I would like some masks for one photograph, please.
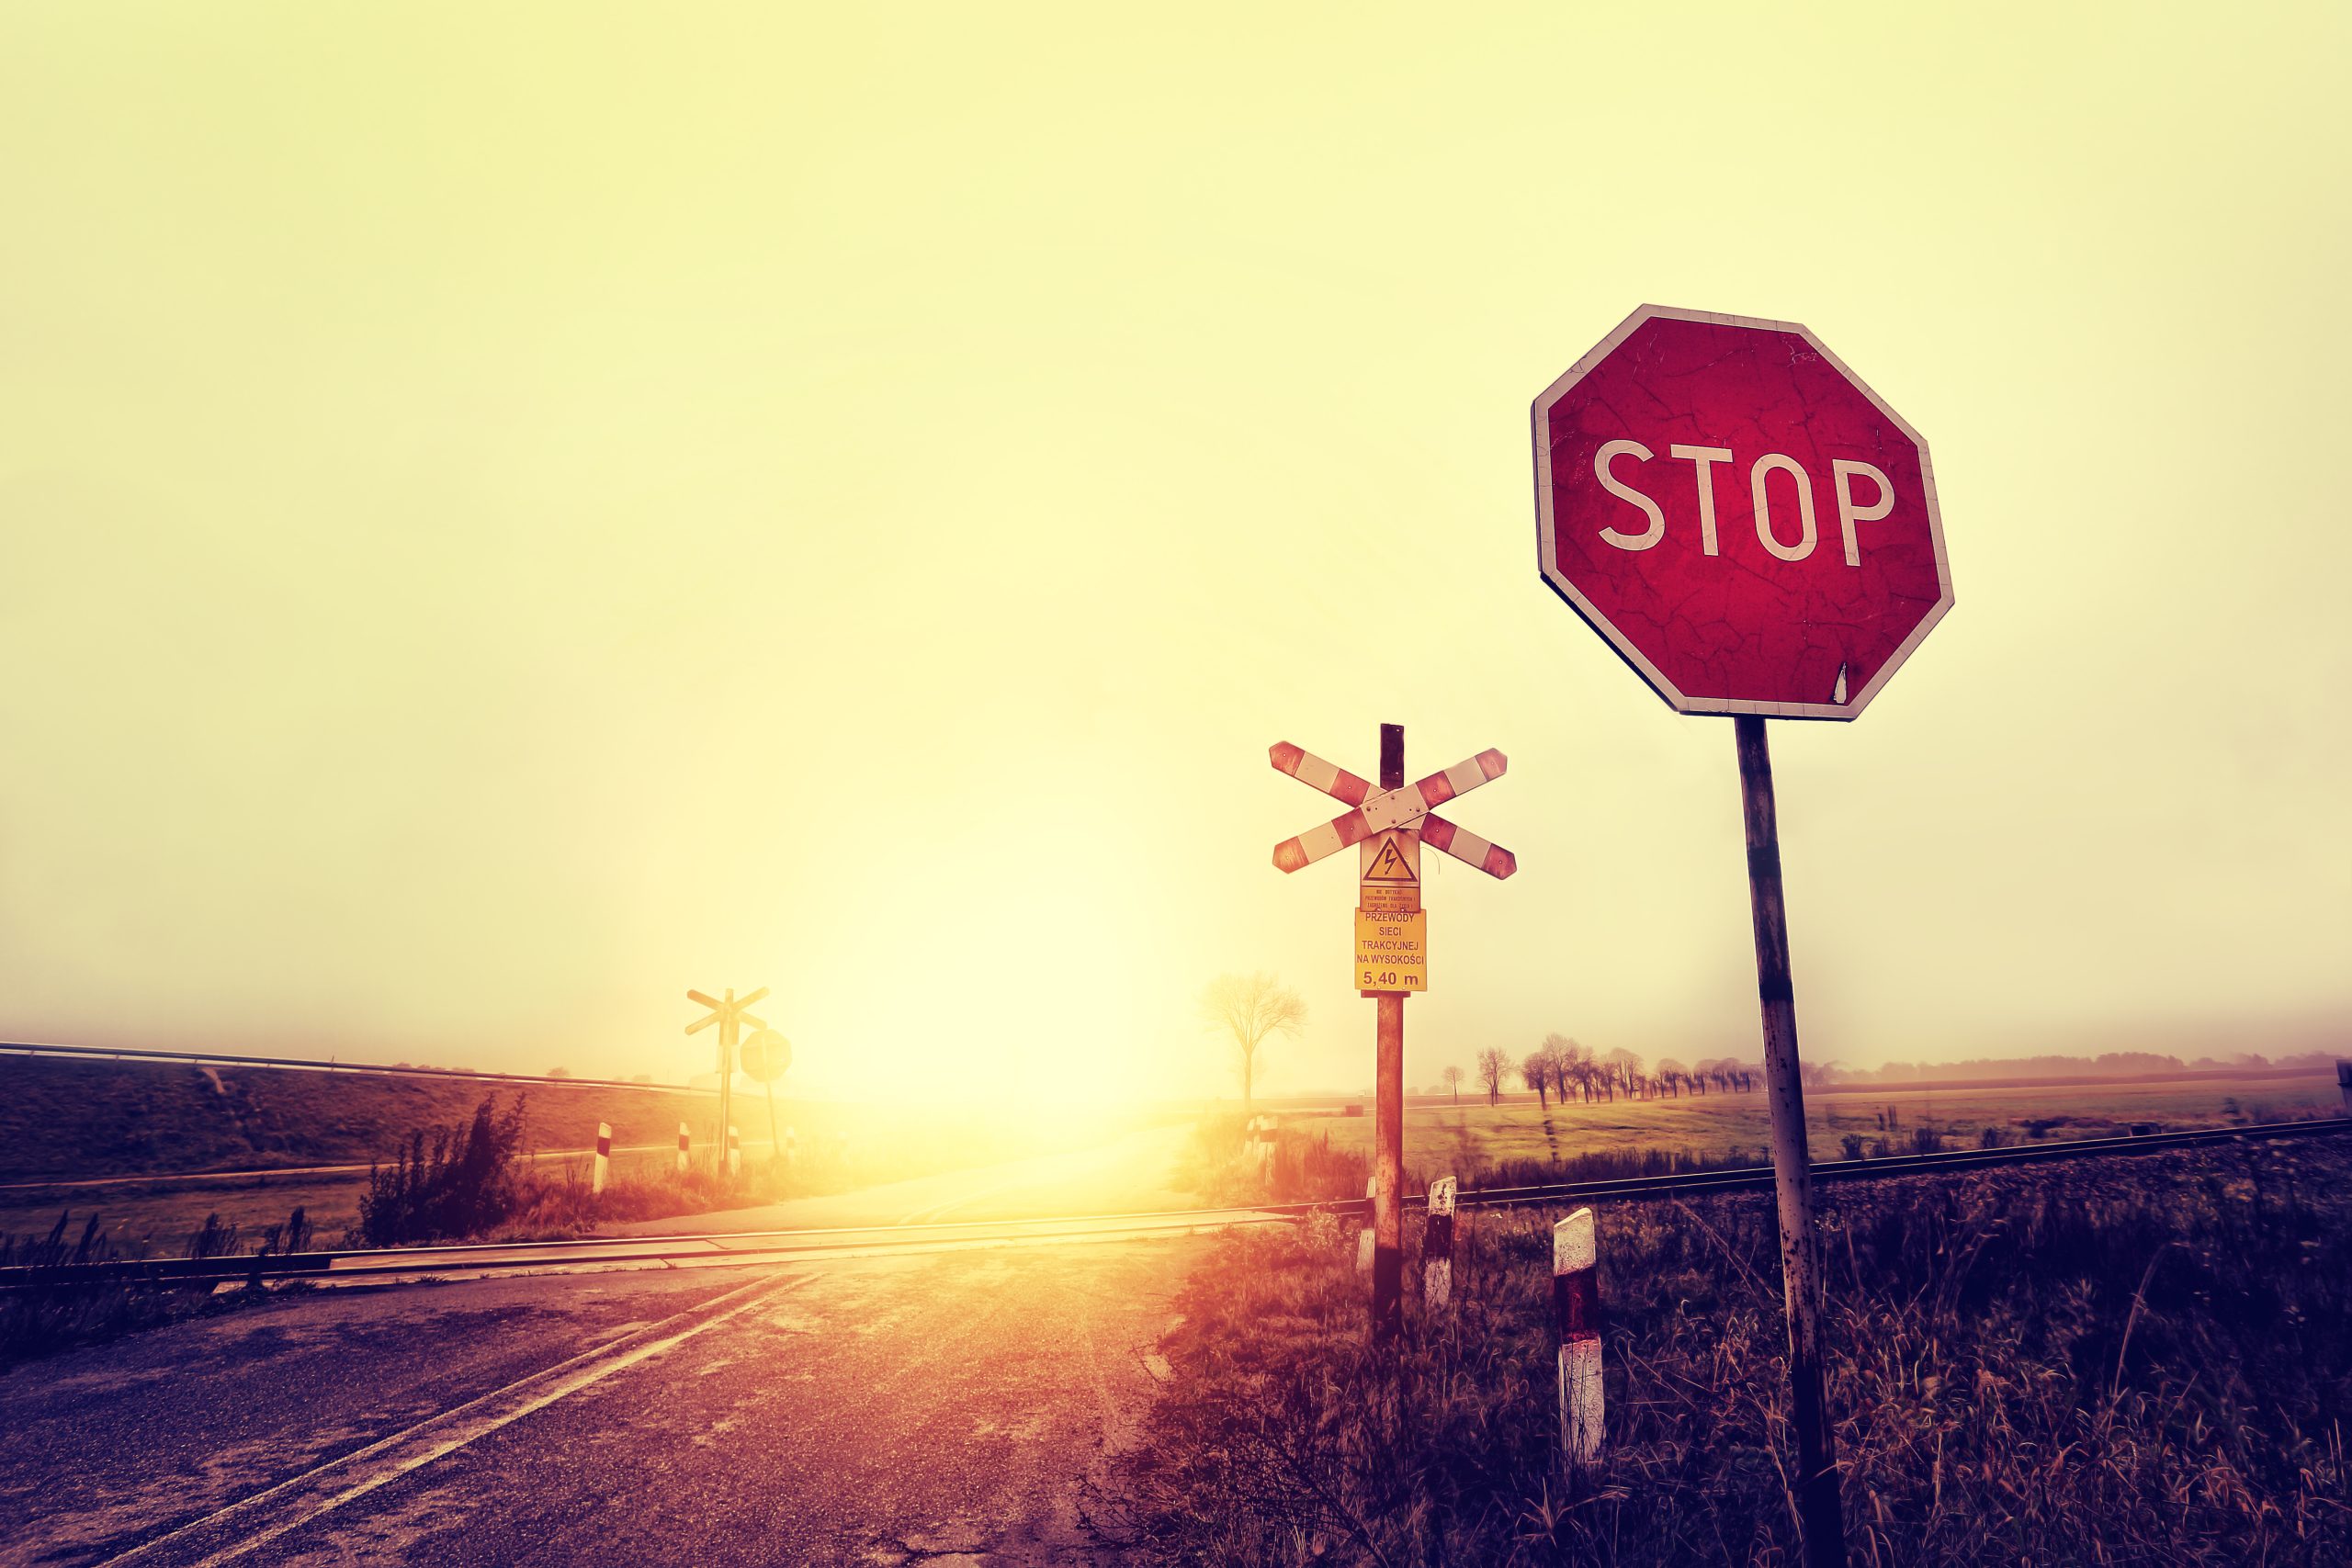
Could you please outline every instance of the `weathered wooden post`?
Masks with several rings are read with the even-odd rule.
[[[1372,1280],[1371,1326],[1375,1342],[1393,1342],[1402,1330],[1404,991],[1383,987],[1375,995],[1375,1133],[1373,1166],[1373,1223],[1367,1236],[1372,1250],[1367,1261]],[[1382,791],[1401,790],[1405,784],[1403,726],[1383,723],[1379,729],[1379,784]]]
[[[599,1122],[592,1177],[592,1195],[600,1195],[605,1189],[608,1179],[611,1149],[612,1130],[609,1123]]]
[[[1834,1437],[1826,1412],[1819,1326],[1823,1298],[1773,788],[1765,720],[1755,714],[1734,716],[1736,748],[1741,781],[1781,1246],[1785,1317],[1789,1339],[1792,1416],[1799,1460],[1798,1494],[1806,1560],[1811,1568],[1842,1568],[1846,1561]]]
[[[1424,1305],[1430,1314],[1445,1309],[1450,1301],[1457,1186],[1456,1178],[1449,1176],[1439,1179],[1429,1190],[1423,1258]]]
[[[1554,1296],[1558,1343],[1557,1362],[1561,1451],[1571,1467],[1589,1464],[1598,1459],[1603,1444],[1604,1397],[1597,1272],[1597,1231],[1592,1211],[1580,1208],[1555,1224],[1554,1242]]]

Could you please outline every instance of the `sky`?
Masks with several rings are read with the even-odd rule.
[[[1803,321],[1928,439],[1958,604],[1857,723],[1773,725],[1800,1028],[1808,1058],[1857,1063],[2153,1043],[2196,1053],[2352,1036],[2352,627],[2345,455],[2352,414],[2352,124],[2342,7],[874,6],[8,6],[0,117],[0,1021],[7,1038],[680,1077],[710,1063],[684,990],[766,986],[803,1094],[983,1100],[1229,1089],[1193,998],[1221,971],[1272,970],[1306,999],[1307,1030],[1269,1049],[1272,1089],[1368,1084],[1374,1010],[1350,986],[1352,891],[1339,863],[1279,875],[1270,850],[1332,809],[1265,761],[1280,739],[1370,774],[1379,723],[1403,723],[1412,774],[1499,747],[1510,771],[1448,812],[1519,857],[1507,884],[1430,856],[1430,989],[1408,1005],[1408,1081],[1556,1032],[1653,1055],[1757,1055],[1755,983],[1730,720],[1674,716],[1537,578],[1528,402],[1642,302]]]

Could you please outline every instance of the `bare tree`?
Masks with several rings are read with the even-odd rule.
[[[1567,1101],[1572,1083],[1581,1086],[1589,1080],[1592,1055],[1589,1050],[1572,1038],[1555,1032],[1546,1036],[1540,1053],[1549,1064],[1551,1081],[1564,1107]]]
[[[1657,1076],[1663,1088],[1679,1098],[1681,1092],[1681,1087],[1688,1075],[1682,1064],[1673,1058],[1661,1058],[1657,1066]]]
[[[1302,998],[1270,973],[1259,972],[1246,976],[1230,974],[1220,976],[1205,987],[1200,999],[1201,1014],[1205,1029],[1225,1032],[1237,1050],[1244,1097],[1244,1112],[1248,1114],[1253,1093],[1255,1058],[1269,1035],[1297,1036],[1306,1021],[1306,1008]]]
[[[1525,1087],[1535,1090],[1539,1096],[1539,1105],[1547,1110],[1555,1064],[1544,1049],[1540,1047],[1526,1057],[1518,1070]]]
[[[1464,1069],[1457,1065],[1448,1065],[1442,1071],[1440,1078],[1457,1104],[1459,1098],[1459,1087],[1465,1075]]]
[[[1490,1046],[1482,1051],[1476,1060],[1480,1080],[1488,1092],[1490,1106],[1498,1102],[1504,1078],[1510,1068],[1509,1060],[1505,1053],[1498,1048]]]
[[[1623,1047],[1612,1049],[1600,1060],[1610,1077],[1610,1090],[1611,1098],[1620,1085],[1630,1095],[1644,1076],[1642,1058],[1633,1052]]]

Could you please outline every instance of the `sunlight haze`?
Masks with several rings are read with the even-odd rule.
[[[2342,8],[2211,11],[2126,28],[2041,7],[1674,14],[1626,8],[318,8],[12,6],[0,103],[0,1028],[8,1039],[273,1052],[676,1080],[710,1067],[684,989],[774,987],[759,1012],[794,1042],[796,1095],[1035,1100],[1233,1092],[1194,998],[1220,971],[1273,970],[1307,1000],[1307,1029],[1264,1057],[1270,1092],[1368,1085],[1374,1008],[1351,988],[1347,861],[1278,874],[1271,848],[1336,809],[1266,762],[1282,739],[1371,775],[1379,722],[1404,724],[1410,776],[1499,747],[1510,771],[1447,812],[1519,857],[1508,883],[1429,855],[1430,988],[1408,1008],[1407,1082],[1558,1032],[1651,1055],[1758,1055],[1755,975],[1730,723],[1673,716],[1537,578],[1528,402],[1643,301],[1804,322],[1931,444],[1958,604],[1857,723],[1773,725],[1800,1025],[1809,1059],[2339,1047],[2352,1028],[2346,433],[2352,425],[2352,173],[2341,113]]]

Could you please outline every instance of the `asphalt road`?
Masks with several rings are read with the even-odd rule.
[[[1172,1293],[1205,1244],[1182,1237],[639,1273],[507,1277],[442,1285],[323,1291],[42,1361],[0,1377],[0,1564],[720,1564],[1073,1563],[1117,1561],[1088,1527],[1091,1494],[1148,1404]],[[1164,1188],[1166,1142],[1154,1140],[1116,1168],[1020,1163],[969,1184],[971,1208],[1025,1208],[1053,1192],[1129,1203]]]

